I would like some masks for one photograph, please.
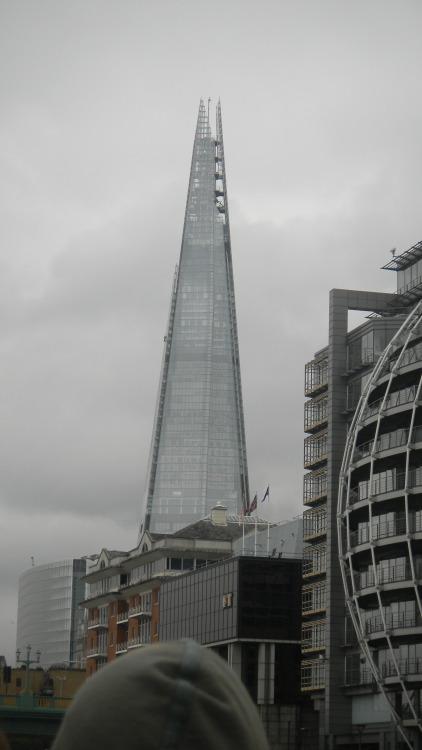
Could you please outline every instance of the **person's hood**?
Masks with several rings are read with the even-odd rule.
[[[175,643],[162,643],[138,649],[134,653],[120,657],[88,679],[78,692],[66,714],[51,750],[194,750],[268,750],[268,744],[257,710],[243,684],[218,655],[192,641],[182,641]]]

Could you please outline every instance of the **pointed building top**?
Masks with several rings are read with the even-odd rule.
[[[211,129],[209,121],[209,109],[206,111],[203,99],[201,97],[198,116],[196,136],[200,138],[209,138],[212,136]]]

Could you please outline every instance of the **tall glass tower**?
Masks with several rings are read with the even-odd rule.
[[[140,531],[147,529],[154,532],[171,533],[205,516],[218,501],[223,502],[231,513],[239,513],[242,506],[249,504],[248,476],[229,224],[220,103],[216,113],[216,138],[212,135],[207,111],[201,99],[195,137],[179,265],[175,272],[165,344]]]

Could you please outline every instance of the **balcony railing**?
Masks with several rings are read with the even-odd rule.
[[[367,348],[360,349],[360,351],[354,352],[348,356],[347,369],[348,373],[352,372],[366,366],[373,365],[378,358],[380,354],[375,354],[373,348]]]
[[[407,659],[401,659],[397,660],[398,669],[401,675],[422,675],[422,658],[418,657],[417,658]],[[381,677],[398,677],[396,666],[394,661],[388,661],[383,664],[381,668]]]
[[[422,486],[422,468],[418,467],[409,471],[406,476],[406,472],[398,472],[391,470],[372,479],[372,494],[370,491],[371,485],[370,480],[360,482],[358,486],[350,489],[349,496],[349,504],[354,504],[362,500],[368,499],[371,495],[375,496],[405,489],[407,478],[407,487],[411,489]]]
[[[315,660],[309,661],[303,661],[301,667],[301,690],[303,691],[323,689],[325,685],[325,664],[323,660]]]
[[[108,621],[103,619],[100,620],[99,618],[95,618],[88,621],[88,629],[108,629]]]
[[[327,493],[327,472],[325,467],[321,469],[318,469],[314,472],[310,472],[304,476],[303,493],[303,501],[305,505],[315,500],[323,498]]]
[[[403,628],[409,628],[420,627],[422,623],[420,615],[415,612],[413,613],[399,612],[397,613],[389,613],[385,614],[385,625],[387,630],[393,630]],[[364,625],[365,634],[369,635],[375,633],[384,631],[384,624],[381,615],[376,615],[367,620]]]
[[[116,646],[116,654],[118,654],[123,653],[127,651],[128,645],[127,641],[123,641],[125,642],[117,643]]]
[[[355,589],[360,590],[378,585],[413,580],[411,567],[409,563],[399,563],[396,565],[392,565],[388,567],[377,568],[377,577],[373,569],[369,569],[363,572],[354,574]]]
[[[409,443],[414,443],[422,441],[422,426],[415,426],[410,434],[410,429],[400,429],[393,432],[387,433],[379,436],[376,441],[372,440],[356,446],[353,457],[354,462],[372,454],[387,450],[405,446]]]
[[[117,614],[117,623],[123,623],[128,621],[128,615],[129,617],[128,610],[123,611],[125,612],[121,612]]]
[[[347,669],[345,677],[345,685],[366,685],[375,682],[375,678],[371,670],[367,668],[357,668],[353,669]]]
[[[328,360],[326,356],[319,360],[314,360],[306,364],[305,369],[305,395],[311,394],[315,395],[323,390],[327,387],[328,369]]]
[[[127,646],[128,649],[140,647],[146,645],[150,644],[150,638],[143,638],[142,636],[138,636],[133,638],[128,639]]]
[[[381,522],[377,524],[373,523],[372,528],[372,540],[377,540],[385,538],[406,534],[406,520],[404,516],[403,517]],[[370,527],[369,523],[350,533],[350,546],[353,547],[370,542],[371,540]]]
[[[147,608],[140,606],[142,605],[136,605],[136,606],[129,608],[128,612],[129,618],[138,617],[151,617],[151,609],[145,609]]]
[[[316,464],[323,463],[327,458],[328,443],[326,429],[323,435],[317,437],[311,436],[304,441],[304,464],[305,468]]]
[[[402,357],[400,363],[400,367],[405,367],[414,364],[419,363],[422,359],[422,346],[420,342],[414,346],[407,348]],[[397,362],[397,358],[393,358],[386,363],[387,371],[391,371]]]
[[[384,405],[385,410],[410,403],[414,402],[416,395],[416,386],[412,386],[390,394],[389,394],[385,400]],[[367,405],[362,414],[362,418],[366,419],[378,414],[383,402],[382,398],[369,405]]]
[[[325,534],[327,530],[327,515],[325,507],[323,511],[306,511],[303,515],[303,538],[304,540],[309,538]]]
[[[97,658],[106,657],[107,655],[107,646],[103,644],[98,644],[98,645],[89,649],[87,649],[87,658]]]
[[[326,548],[324,544],[324,547],[317,546],[312,548],[305,548],[304,552],[302,572],[304,577],[321,573],[326,572]]]
[[[326,397],[324,398],[320,396],[318,400],[309,401],[305,404],[304,417],[304,431],[312,431],[323,423],[327,421],[328,405],[328,401]]]

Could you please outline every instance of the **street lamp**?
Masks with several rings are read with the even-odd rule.
[[[359,750],[361,750],[362,746],[362,734],[365,729],[365,724],[360,724],[356,726],[359,734]]]
[[[39,648],[36,653],[36,659],[31,661],[30,657],[31,649],[31,645],[26,646],[27,655],[26,659],[21,659],[20,656],[21,652],[20,649],[17,649],[16,654],[16,659],[17,663],[25,664],[25,687],[23,695],[30,695],[29,686],[29,668],[31,664],[39,663],[41,654]]]

